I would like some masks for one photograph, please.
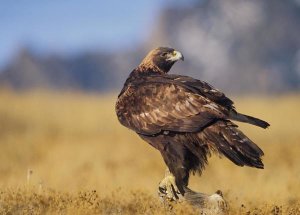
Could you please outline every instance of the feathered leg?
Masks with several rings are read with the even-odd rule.
[[[200,193],[193,191],[188,188],[189,173],[192,171],[202,170],[207,162],[208,147],[204,145],[199,145],[198,135],[182,134],[174,134],[170,133],[169,135],[162,135],[154,137],[148,136],[142,136],[142,138],[159,150],[168,168],[164,179],[159,184],[158,194],[163,201],[168,203],[171,202],[186,201],[198,208],[202,211],[206,210],[205,214],[209,214],[208,211],[213,211],[213,214],[223,214],[226,204],[222,196],[219,192],[211,195]]]

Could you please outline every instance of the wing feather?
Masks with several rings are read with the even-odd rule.
[[[176,83],[164,82],[163,81],[155,82],[152,80],[148,82],[146,81],[135,86],[129,88],[119,97],[117,105],[118,118],[122,124],[134,130],[138,133],[152,135],[167,130],[178,132],[193,132],[198,131],[217,118],[225,118],[228,110],[219,104],[214,102],[202,95],[198,94],[183,86]]]

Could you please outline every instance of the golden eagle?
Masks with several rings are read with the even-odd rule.
[[[168,74],[174,63],[179,60],[184,60],[183,55],[172,48],[160,47],[151,51],[143,60],[138,67],[133,70],[126,81],[123,88],[118,97],[116,104],[116,114],[121,124],[134,131],[144,140],[155,148],[159,150],[171,174],[175,177],[173,181],[164,179],[159,189],[159,193],[173,199],[178,199],[178,195],[186,196],[184,194],[194,192],[187,188],[190,173],[198,171],[201,173],[207,163],[207,159],[211,152],[216,152],[226,157],[238,166],[248,166],[258,168],[264,168],[261,158],[264,152],[244,134],[238,128],[231,120],[249,123],[266,129],[270,125],[262,120],[246,115],[237,112],[232,101],[221,92],[207,83],[187,76]]]

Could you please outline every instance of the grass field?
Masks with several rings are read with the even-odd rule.
[[[170,214],[159,201],[156,196],[158,183],[164,176],[165,166],[159,153],[144,142],[135,134],[119,124],[116,118],[114,110],[115,95],[86,95],[79,93],[50,93],[44,92],[18,93],[2,90],[0,96],[0,214]],[[225,198],[230,202],[230,214],[300,214],[300,95],[284,96],[235,98],[237,109],[244,113],[266,119],[272,126],[266,130],[247,125],[240,125],[241,129],[265,151],[265,170],[237,167],[226,159],[219,159],[216,155],[211,158],[208,166],[201,177],[193,176],[190,183],[192,189],[208,193],[212,193],[219,189],[223,191]],[[185,204],[175,205],[173,212],[180,214],[191,214],[195,211]]]

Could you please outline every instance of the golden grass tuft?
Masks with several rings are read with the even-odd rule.
[[[158,182],[163,178],[165,166],[159,153],[144,142],[135,134],[118,123],[114,111],[115,95],[103,95],[75,93],[51,93],[47,92],[15,93],[2,90],[0,94],[0,206],[0,214],[169,214],[156,197]],[[190,183],[192,189],[208,193],[212,193],[219,189],[223,191],[225,198],[230,202],[230,214],[300,214],[300,124],[300,95],[290,95],[277,97],[235,98],[237,108],[240,112],[255,116],[268,121],[272,126],[265,130],[249,125],[239,124],[242,130],[265,151],[265,170],[237,167],[226,159],[219,159],[216,155],[211,158],[208,166],[201,177],[193,176]],[[189,206],[180,204],[173,207],[176,214],[193,214],[194,210]]]

